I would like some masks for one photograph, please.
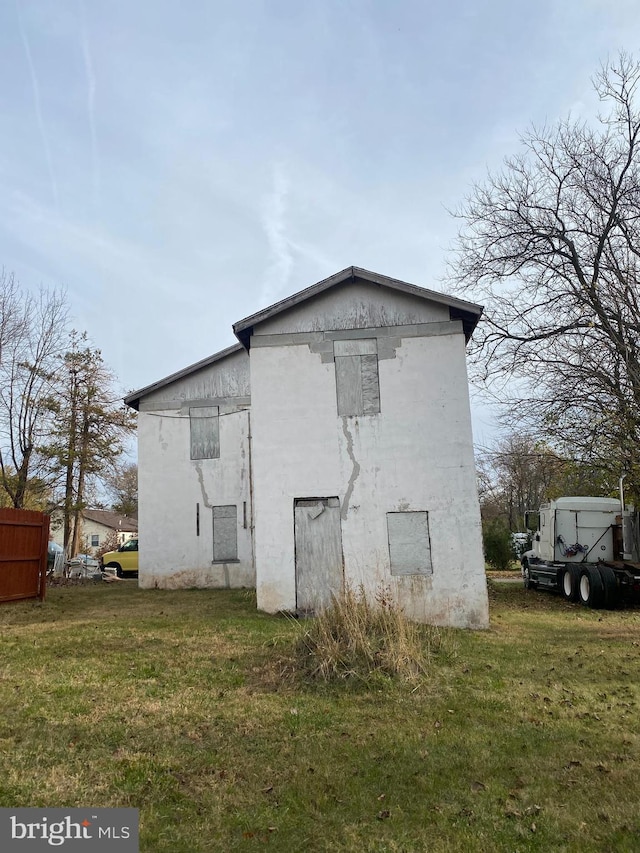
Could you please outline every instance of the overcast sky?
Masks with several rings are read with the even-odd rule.
[[[445,292],[444,265],[456,227],[447,210],[460,203],[471,184],[518,147],[518,135],[528,124],[597,113],[590,80],[602,60],[640,45],[640,4],[631,0],[249,0],[4,0],[0,5],[0,66],[3,92],[0,125],[0,263],[27,287],[62,285],[67,289],[76,327],[87,331],[127,391],[142,387],[234,343],[232,323],[351,264]],[[478,408],[474,424],[477,442],[483,443],[490,423]]]

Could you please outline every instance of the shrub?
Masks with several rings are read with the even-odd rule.
[[[486,561],[497,570],[505,570],[509,568],[514,558],[511,539],[511,535],[507,527],[498,521],[492,521],[484,525],[483,530],[483,541]]]
[[[302,631],[295,648],[297,671],[306,679],[327,682],[352,680],[364,683],[376,682],[380,677],[413,680],[427,672],[434,654],[446,650],[454,652],[453,631],[413,623],[408,620],[401,609],[392,602],[386,590],[379,594],[374,603],[368,602],[363,590],[355,591],[348,587],[343,594],[334,598],[333,603],[311,620],[302,624]]]

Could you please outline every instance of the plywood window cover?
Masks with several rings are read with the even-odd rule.
[[[220,458],[219,424],[219,407],[215,406],[189,407],[190,433],[190,457],[193,460]]]
[[[213,531],[213,563],[221,563],[238,562],[237,539],[237,505],[221,505],[212,507]]]
[[[395,576],[418,575],[433,575],[430,540],[428,512],[424,511],[408,511],[404,512],[387,512],[387,526],[391,574]]]
[[[375,338],[370,339],[334,340],[334,352],[337,400],[338,416],[351,416],[372,415],[380,413],[380,399],[378,369],[377,342]]]

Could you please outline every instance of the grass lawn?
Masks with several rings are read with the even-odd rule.
[[[141,809],[141,850],[147,853],[203,853],[210,851],[466,851],[640,851],[640,610],[591,611],[544,593],[526,592],[519,585],[490,582],[492,626],[488,632],[446,632],[428,674],[411,683],[395,684],[377,678],[369,687],[305,685],[281,674],[303,623],[257,613],[253,594],[243,591],[143,591],[130,582],[50,589],[45,603],[23,603],[0,606],[0,806],[129,806]]]

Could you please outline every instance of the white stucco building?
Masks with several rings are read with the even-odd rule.
[[[482,311],[479,306],[370,272],[351,267],[233,325],[240,344],[127,397],[126,403],[139,410],[139,491],[140,585],[145,586],[257,586],[258,607],[267,611],[316,611],[346,584],[364,589],[372,599],[384,591],[413,619],[440,625],[487,627],[488,610],[464,348]]]

